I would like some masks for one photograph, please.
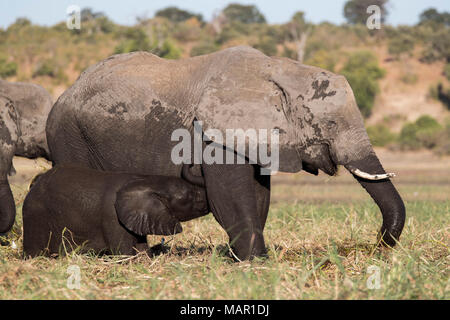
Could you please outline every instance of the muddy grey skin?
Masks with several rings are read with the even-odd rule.
[[[15,171],[12,163],[12,159],[14,155],[26,157],[31,159],[43,157],[49,160],[49,154],[46,140],[45,127],[48,114],[52,106],[52,101],[51,97],[44,88],[34,84],[24,83],[11,83],[0,79],[0,193],[0,235],[3,235],[10,230],[14,222],[15,216],[15,207],[10,188],[7,175],[13,175]]]
[[[290,59],[269,57],[254,49],[240,46],[203,56],[179,60],[165,60],[146,52],[115,55],[87,69],[72,86],[58,100],[51,111],[47,125],[47,137],[54,164],[73,164],[105,170],[123,170],[135,173],[180,176],[181,166],[171,162],[171,150],[179,141],[171,141],[171,133],[180,127],[192,130],[194,118],[203,122],[203,132],[210,128],[221,130],[226,145],[226,129],[279,129],[279,172],[297,172],[303,170],[316,175],[320,170],[329,175],[336,175],[338,165],[345,166],[367,191],[381,209],[383,220],[381,231],[384,243],[393,246],[401,233],[405,218],[405,209],[402,199],[389,179],[368,180],[353,173],[361,172],[380,176],[385,172],[370,143],[352,91],[345,78],[322,69],[304,65]],[[236,257],[242,260],[266,254],[263,233],[270,201],[270,177],[260,174],[262,162],[259,158],[256,164],[200,164],[205,181],[209,205],[215,218],[227,232]]]
[[[24,253],[26,257],[30,256],[64,254],[81,245],[81,252],[91,251],[104,254],[135,254],[138,247],[146,242],[145,236],[150,234],[161,235],[173,235],[182,231],[181,222],[193,219],[209,213],[205,190],[178,177],[148,176],[114,172],[106,172],[84,168],[56,166],[33,181],[30,191],[23,204]]]

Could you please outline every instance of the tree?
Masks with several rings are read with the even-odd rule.
[[[433,8],[429,8],[421,13],[419,17],[419,25],[430,23],[444,24],[448,26],[450,26],[450,13],[446,12],[440,13],[435,9]]]
[[[230,4],[223,10],[223,14],[224,14],[228,21],[238,21],[245,24],[256,23],[266,23],[266,20],[263,14],[259,10],[256,6],[252,5]]]
[[[81,22],[84,22],[94,20],[98,18],[105,17],[104,13],[100,12],[95,12],[90,8],[84,8],[81,10],[80,17]]]
[[[299,62],[303,62],[305,53],[306,42],[310,31],[310,26],[305,20],[304,16],[304,12],[298,10],[294,15],[288,25],[291,35],[296,45],[297,51],[297,59]]]
[[[176,23],[185,21],[193,17],[197,18],[198,21],[202,22],[203,18],[201,14],[195,14],[191,12],[177,8],[178,7],[173,7],[168,7],[164,9],[157,11],[155,15],[156,16],[160,17],[164,17],[173,22]]]
[[[365,24],[370,14],[367,13],[367,8],[372,5],[377,5],[381,10],[381,22],[383,23],[388,13],[386,6],[388,0],[348,0],[344,7],[344,16],[349,24]]]
[[[379,86],[377,81],[384,76],[385,71],[378,66],[378,61],[371,51],[360,51],[351,55],[346,63],[340,73],[345,76],[352,88],[359,108],[363,116],[367,117],[371,114],[371,110],[374,104],[376,95],[379,91]]]

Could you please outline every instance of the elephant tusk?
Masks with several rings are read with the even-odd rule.
[[[360,170],[350,165],[346,165],[348,166],[345,166],[351,173],[361,178],[369,180],[382,180],[391,178],[396,176],[395,173],[372,174],[367,173]]]

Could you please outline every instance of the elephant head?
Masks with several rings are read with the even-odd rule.
[[[210,67],[208,72],[212,75],[208,80],[198,105],[195,109],[195,117],[202,121],[205,132],[210,128],[223,132],[223,144],[230,145],[230,141],[226,141],[226,129],[263,129],[268,130],[277,129],[279,133],[279,170],[285,172],[297,172],[303,169],[316,175],[319,169],[329,175],[335,175],[339,164],[348,169],[371,196],[379,207],[383,216],[382,231],[384,243],[393,246],[401,233],[405,218],[405,209],[402,199],[389,179],[392,175],[386,174],[372,147],[364,127],[363,120],[351,88],[345,78],[322,69],[304,65],[289,59],[268,57],[256,50],[246,47],[237,47],[226,50]],[[243,140],[246,152],[250,150],[251,138]],[[268,140],[268,151],[274,151],[276,146]],[[231,144],[237,150],[242,150],[234,140]],[[263,165],[259,156],[256,162]]]

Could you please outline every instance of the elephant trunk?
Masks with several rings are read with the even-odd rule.
[[[15,205],[14,199],[11,191],[10,186],[6,177],[5,177],[0,180],[0,235],[9,231],[12,227],[14,223],[16,210]]]
[[[373,199],[380,209],[382,214],[383,220],[380,236],[384,245],[394,246],[401,235],[405,220],[405,207],[402,199],[394,186],[390,180],[391,174],[386,174],[379,160],[373,150],[367,156],[362,159],[348,162],[345,166],[353,175],[355,178],[369,194]]]

